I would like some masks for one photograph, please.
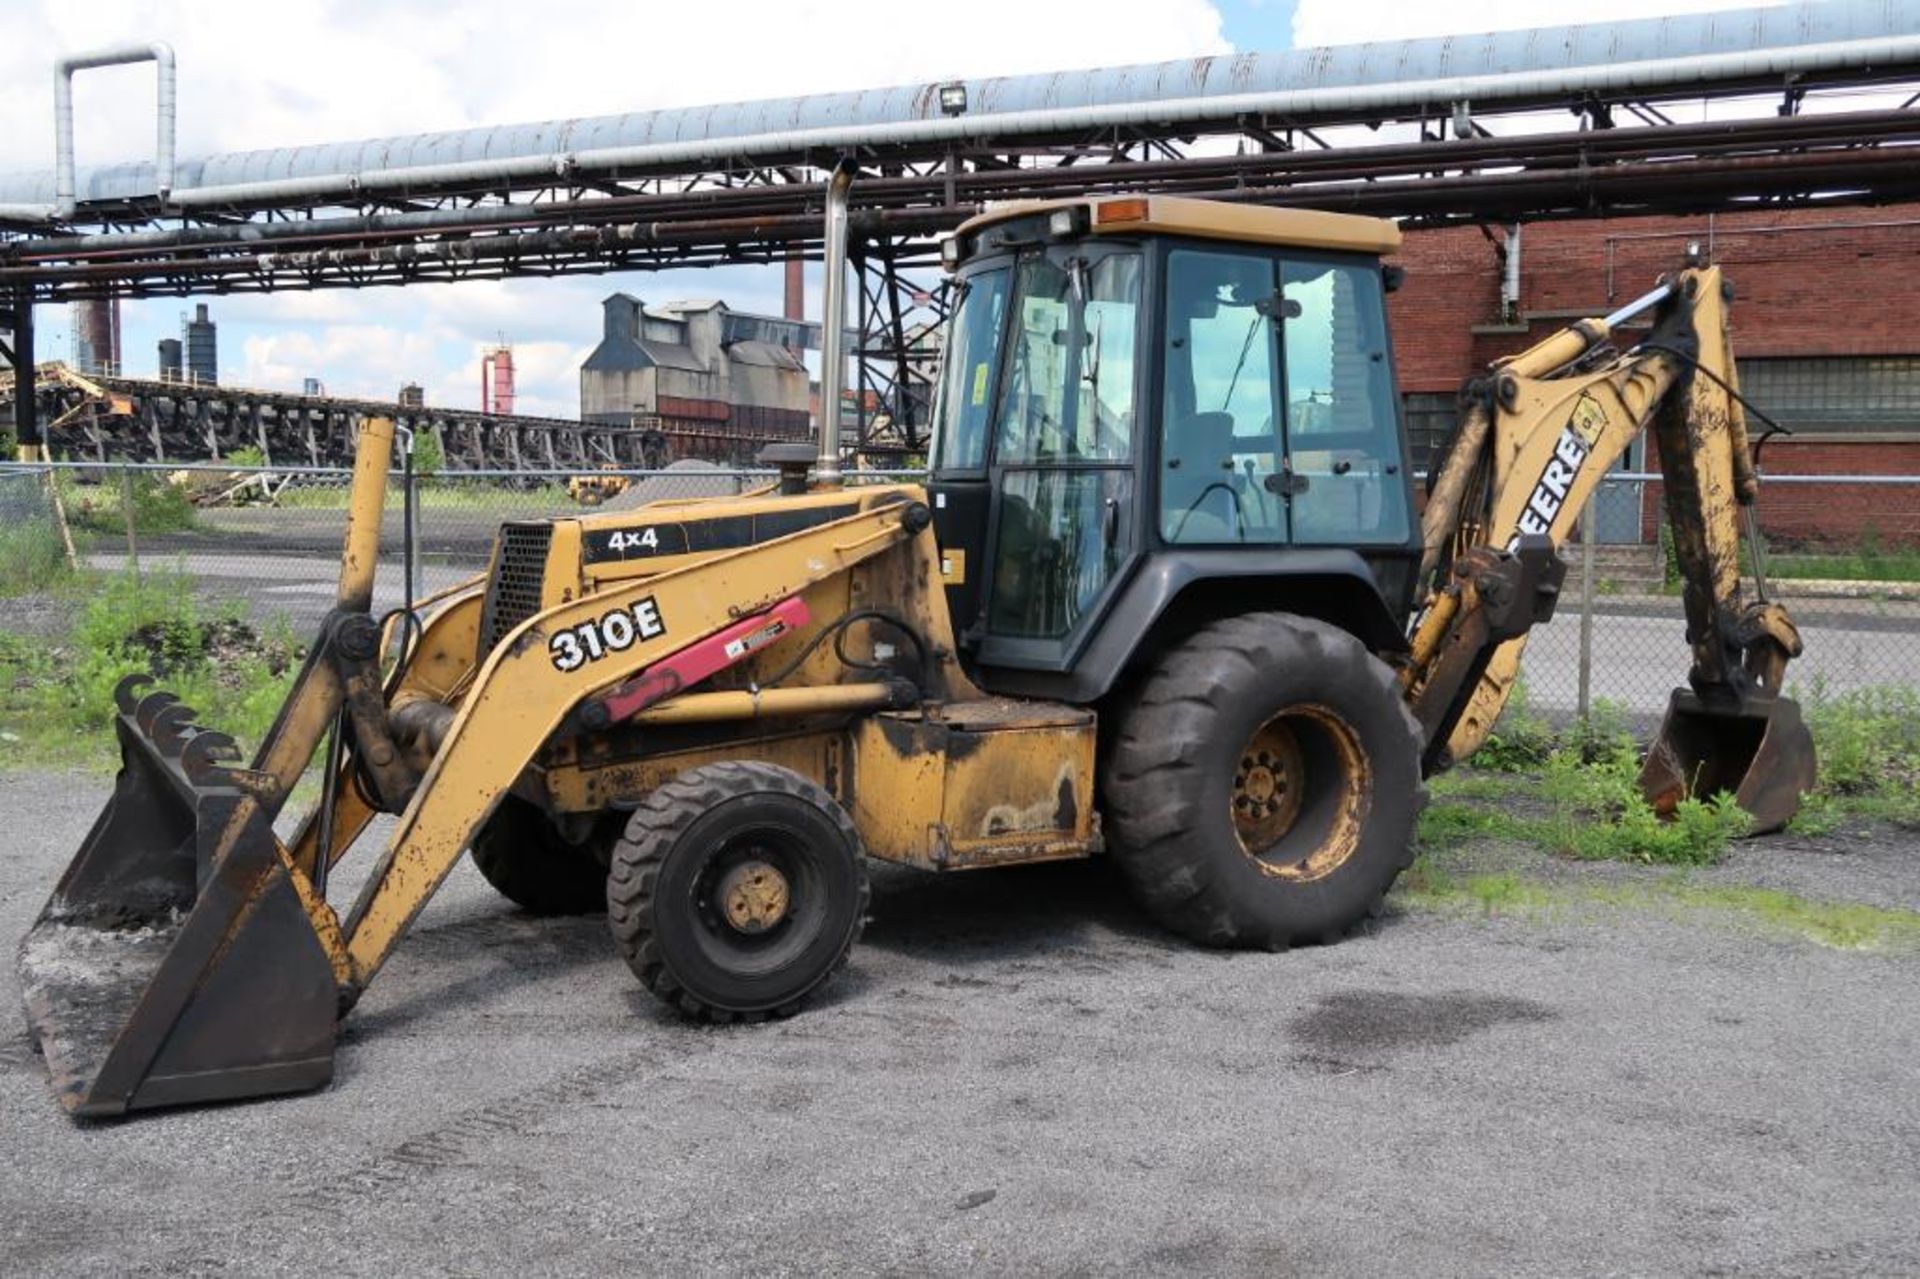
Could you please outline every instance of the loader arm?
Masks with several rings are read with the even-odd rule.
[[[897,494],[879,495],[853,514],[793,534],[609,589],[539,613],[513,629],[486,655],[438,743],[432,760],[343,928],[349,973],[342,1002],[350,1004],[386,961],[406,928],[430,899],[496,805],[542,747],[585,700],[614,689],[697,641],[771,608],[915,536],[931,537],[928,507]],[[836,690],[813,690],[824,703]]]
[[[1511,693],[1530,628],[1550,617],[1565,570],[1559,557],[1591,495],[1642,430],[1653,430],[1679,570],[1692,657],[1688,693],[1678,694],[1641,779],[1655,805],[1667,811],[1689,794],[1734,791],[1762,829],[1784,823],[1812,778],[1812,750],[1793,704],[1780,695],[1786,664],[1802,650],[1793,623],[1782,606],[1743,594],[1738,551],[1758,491],[1728,332],[1729,290],[1716,267],[1683,270],[1660,289],[1608,318],[1583,320],[1500,364],[1467,388],[1463,421],[1433,482],[1423,521],[1422,587],[1428,592],[1416,616],[1403,682],[1424,736],[1428,772],[1468,758],[1486,739]],[[1615,327],[1650,305],[1658,308],[1651,334],[1622,355],[1609,346]]]

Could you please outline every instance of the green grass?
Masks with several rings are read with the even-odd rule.
[[[200,722],[233,735],[246,749],[259,741],[273,721],[299,663],[300,648],[283,622],[257,631],[243,620],[240,608],[210,610],[196,600],[190,579],[178,573],[149,572],[144,576],[93,576],[85,603],[67,639],[53,642],[0,633],[0,765],[106,767],[115,759],[113,689],[125,674],[142,670],[200,712]]]
[[[49,520],[0,528],[0,597],[12,597],[64,588],[76,580],[76,569],[69,562],[58,530]],[[87,538],[84,532],[75,532],[76,553],[85,555]]]
[[[1745,819],[1726,796],[1683,802],[1670,821],[1656,816],[1637,792],[1638,754],[1620,707],[1600,700],[1586,723],[1556,730],[1528,707],[1524,686],[1519,685],[1471,769],[1435,779],[1432,792],[1438,802],[1422,818],[1421,839],[1443,849],[1475,838],[1498,837],[1528,842],[1560,856],[1681,865],[1711,864],[1743,830]],[[1815,741],[1819,779],[1788,830],[1799,835],[1827,835],[1848,821],[1872,820],[1920,830],[1920,687],[1890,686],[1833,694],[1819,681],[1795,691]]]
[[[1766,569],[1770,577],[1784,579],[1818,579],[1905,582],[1920,582],[1920,548],[1881,549],[1870,544],[1849,552],[1831,553],[1772,552],[1766,556]]]
[[[510,489],[479,481],[469,482],[433,480],[419,482],[419,507],[424,510],[453,510],[517,512],[531,510],[569,511],[579,509],[563,485],[551,484],[528,490]],[[345,510],[349,503],[350,489],[344,484],[333,486],[290,486],[276,497],[272,505],[289,509]],[[404,495],[397,475],[391,479],[384,500],[384,510],[397,512],[404,508]]]
[[[1748,820],[1727,795],[1682,801],[1671,821],[1659,818],[1638,791],[1638,758],[1627,748],[1589,762],[1575,750],[1563,748],[1550,755],[1540,776],[1526,778],[1483,774],[1435,787],[1438,798],[1421,816],[1417,838],[1422,848],[1443,851],[1481,840],[1508,840],[1530,844],[1549,854],[1580,860],[1613,860],[1666,865],[1706,865],[1720,860],[1732,840],[1745,832]]]
[[[1820,902],[1777,889],[1697,884],[1683,875],[1630,884],[1541,884],[1509,871],[1455,878],[1428,866],[1421,875],[1419,861],[1402,879],[1400,897],[1416,909],[1463,912],[1488,916],[1557,916],[1606,910],[1665,911],[1686,922],[1722,922],[1840,950],[1877,951],[1920,949],[1920,912],[1852,903]]]

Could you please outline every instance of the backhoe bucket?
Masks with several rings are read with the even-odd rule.
[[[193,727],[192,711],[164,692],[135,699],[144,676],[122,681],[116,726],[123,757],[114,792],[20,949],[19,966],[28,1020],[62,1104],[76,1115],[107,1116],[137,1109],[291,1092],[321,1086],[330,1080],[338,993],[328,956],[289,875],[266,814],[228,769],[238,755],[230,738]]]
[[[1725,707],[1709,704],[1692,692],[1677,689],[1640,774],[1641,789],[1657,812],[1669,816],[1685,797],[1705,798],[1724,790],[1752,818],[1751,835],[1781,829],[1796,813],[1802,797],[1815,781],[1815,748],[1796,701],[1762,693]]]

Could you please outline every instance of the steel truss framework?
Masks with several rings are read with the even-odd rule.
[[[1691,83],[1630,98],[1511,102],[1496,112],[1430,111],[1403,119],[1229,117],[1154,128],[988,139],[961,147],[891,146],[860,149],[854,190],[862,448],[899,454],[923,448],[932,359],[923,335],[942,313],[933,260],[938,237],[991,201],[1116,191],[1153,192],[1370,213],[1424,226],[1920,198],[1920,64],[1816,83]],[[179,213],[149,200],[85,207],[59,233],[0,227],[0,293],[17,311],[31,302],[349,287],[784,261],[794,251],[818,259],[824,175],[841,156],[801,152],[746,164],[723,156],[669,170],[578,173],[529,185],[427,187],[342,205],[277,204]],[[1675,121],[1675,104],[1714,99],[1717,118],[1706,124]],[[1559,112],[1566,126],[1541,131],[1541,112]],[[1849,110],[1866,88],[1885,106]]]
[[[52,455],[78,462],[192,463],[221,460],[248,449],[270,466],[335,467],[351,465],[359,426],[367,417],[385,417],[433,442],[447,472],[521,470],[592,470],[607,465],[658,470],[680,456],[700,456],[737,465],[748,464],[760,447],[788,436],[702,420],[640,415],[629,425],[616,426],[526,415],[497,415],[459,409],[101,375],[83,376],[59,365],[41,365],[35,380],[36,415]],[[14,380],[0,373],[0,406],[14,403]]]

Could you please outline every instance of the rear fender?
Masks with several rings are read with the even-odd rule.
[[[1285,549],[1266,551],[1232,549],[1165,552],[1148,557],[1121,590],[1066,671],[1019,670],[1001,667],[981,672],[981,682],[997,693],[1048,697],[1076,704],[1091,704],[1186,637],[1219,618],[1256,611],[1284,611],[1325,621],[1353,634],[1376,653],[1400,652],[1406,648],[1404,625],[1382,593],[1374,567],[1352,549]],[[1397,557],[1378,570],[1378,576],[1396,575],[1403,562]]]

